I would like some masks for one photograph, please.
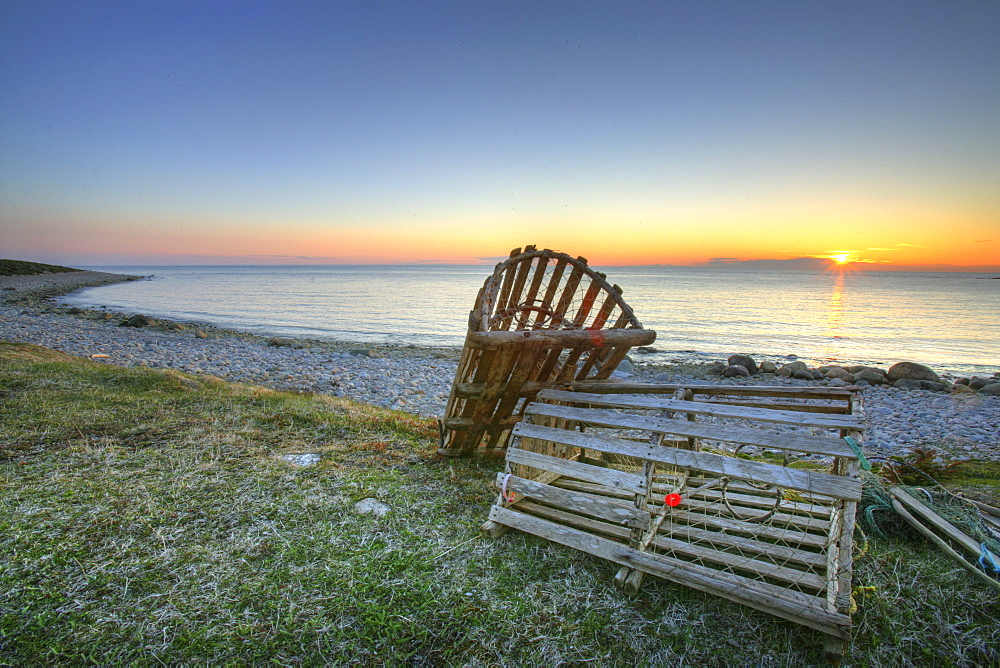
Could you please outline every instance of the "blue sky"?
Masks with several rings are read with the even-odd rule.
[[[778,258],[851,251],[858,259],[888,265],[995,265],[1000,254],[1000,2],[25,2],[6,0],[0,7],[0,246],[5,256],[83,264],[316,258],[331,262],[465,261],[529,242],[585,254],[597,261],[703,262],[713,257]]]

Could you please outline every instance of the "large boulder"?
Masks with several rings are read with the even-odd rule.
[[[982,394],[990,395],[995,396],[1000,396],[1000,382],[994,382],[983,387],[978,391]]]
[[[759,371],[762,373],[774,373],[777,369],[776,365],[770,361],[763,361],[759,366]]]
[[[893,383],[899,380],[914,380],[919,381],[923,380],[936,382],[940,382],[940,379],[936,373],[928,367],[914,362],[901,362],[891,366],[887,373],[888,380]]]
[[[728,358],[728,364],[730,367],[736,365],[744,367],[750,375],[757,373],[758,367],[755,361],[750,356],[738,354],[737,355],[733,355]]]

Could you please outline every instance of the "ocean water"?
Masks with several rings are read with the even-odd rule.
[[[781,361],[791,356],[813,363],[841,362],[886,365],[909,359],[943,370],[979,374],[1000,371],[1000,280],[992,280],[995,275],[966,273],[753,272],[651,266],[599,268],[624,289],[623,295],[645,327],[658,331],[655,360],[715,360],[738,352]],[[268,335],[421,346],[461,346],[474,299],[492,266],[277,266],[93,267],[102,270],[150,276],[147,280],[86,289],[64,299],[76,306],[99,306]]]

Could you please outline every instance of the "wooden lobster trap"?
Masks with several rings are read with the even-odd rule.
[[[481,444],[487,449],[502,449],[525,404],[542,388],[569,382],[607,379],[633,346],[653,343],[656,332],[644,329],[621,296],[621,287],[607,283],[606,276],[590,268],[583,257],[574,258],[564,253],[527,246],[523,249],[514,249],[507,260],[498,264],[479,292],[470,315],[465,343],[441,427],[441,454],[450,455],[469,454]]]
[[[500,493],[482,530],[493,537],[512,527],[608,560],[621,566],[615,581],[636,590],[647,573],[783,617],[826,634],[828,652],[838,657],[850,637],[851,579],[854,519],[862,488],[858,475],[863,414],[850,392],[840,389],[607,385],[582,391],[542,390],[524,412],[524,420],[513,428],[504,471],[495,478]],[[644,394],[616,394],[644,389]]]

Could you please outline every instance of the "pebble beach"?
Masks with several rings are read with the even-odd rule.
[[[59,304],[58,296],[80,288],[137,278],[98,272],[85,271],[68,273],[0,277],[0,340],[31,343],[109,364],[170,369],[192,374],[208,374],[228,381],[255,384],[277,389],[327,394],[434,418],[442,416],[461,351],[456,348],[370,347],[352,343],[263,337],[191,323],[145,321],[144,326],[120,326],[130,315],[98,309],[76,309]],[[933,449],[946,459],[976,459],[1000,461],[1000,397],[978,392],[935,391],[879,386],[861,387],[868,423],[864,447],[869,456],[906,455],[918,448]],[[725,379],[706,364],[645,365],[640,354],[634,354],[632,368],[621,372],[634,382],[705,383],[806,386],[831,384],[829,379],[811,381],[768,373]]]

